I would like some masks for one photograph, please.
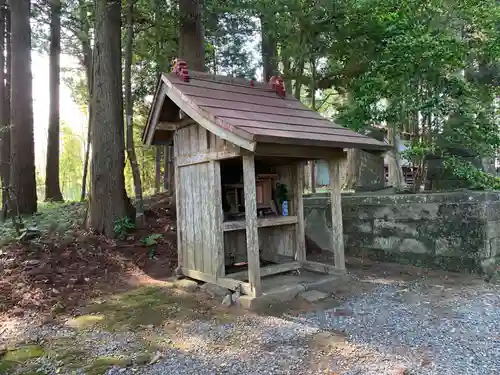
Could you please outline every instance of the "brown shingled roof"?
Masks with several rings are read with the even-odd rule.
[[[189,114],[188,110],[193,110],[199,115],[218,126],[251,142],[269,142],[285,144],[297,144],[338,147],[345,148],[358,148],[370,150],[387,150],[389,146],[374,139],[340,126],[329,120],[307,107],[298,100],[291,96],[282,99],[268,84],[257,83],[252,88],[249,81],[230,77],[216,76],[204,73],[190,71],[190,82],[185,82],[179,77],[171,73],[162,75],[159,86],[166,85],[165,93],[180,109]],[[153,104],[143,139],[154,121],[152,114],[155,103]],[[155,102],[162,91],[158,88]],[[186,111],[183,105],[190,107]]]

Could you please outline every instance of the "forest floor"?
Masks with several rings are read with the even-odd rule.
[[[158,196],[150,200],[146,224],[121,241],[111,241],[80,230],[85,207],[80,204],[45,207],[37,220],[44,234],[40,240],[28,246],[13,243],[2,247],[0,258],[0,374],[143,374],[147,375],[166,374],[340,374],[492,374],[500,372],[500,287],[497,283],[487,284],[471,276],[425,270],[421,268],[348,259],[349,281],[332,287],[331,296],[322,302],[312,304],[299,299],[257,312],[244,311],[237,307],[223,307],[221,302],[192,283],[179,284],[168,279],[176,265],[175,228],[167,196]],[[347,315],[341,319],[332,312],[340,306]],[[153,234],[162,234],[153,245],[147,239]],[[0,233],[11,233],[5,226]]]

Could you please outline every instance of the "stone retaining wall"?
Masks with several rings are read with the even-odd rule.
[[[347,255],[360,255],[379,260],[390,260],[418,265],[430,266],[452,270],[477,269],[477,260],[492,256],[500,252],[500,193],[464,191],[448,193],[394,195],[360,194],[343,195],[342,201],[345,249]],[[331,250],[329,231],[331,227],[331,213],[328,195],[306,196],[304,204],[307,236],[324,250]]]

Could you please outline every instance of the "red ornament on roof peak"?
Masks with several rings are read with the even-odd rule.
[[[272,88],[280,97],[285,98],[286,94],[285,86],[284,82],[282,78],[278,76],[272,76],[269,81],[269,83],[272,87]]]
[[[189,82],[190,80],[189,74],[188,71],[187,63],[183,60],[176,58],[173,62],[172,72],[174,73],[181,78],[182,78],[184,82]]]

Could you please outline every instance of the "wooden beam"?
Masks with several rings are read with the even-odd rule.
[[[192,270],[185,267],[181,268],[182,275],[186,276],[193,279],[205,282],[214,284],[233,291],[240,285],[241,292],[247,295],[252,295],[253,291],[251,288],[250,284],[239,280],[228,278],[217,278],[214,276],[207,274],[203,272]]]
[[[248,260],[249,281],[254,297],[259,297],[262,293],[260,270],[259,243],[258,232],[257,212],[256,189],[256,184],[255,163],[254,156],[243,156],[243,167],[244,189],[245,211],[246,233],[247,256]]]
[[[302,262],[306,260],[305,226],[304,210],[303,197],[303,177],[304,169],[303,164],[304,163],[300,162],[296,164],[294,172],[295,176],[295,203],[297,220],[296,231],[296,245],[295,260]]]
[[[198,106],[178,89],[172,85],[167,76],[162,75],[162,79],[167,89],[167,95],[178,107],[201,126],[221,138],[250,151],[254,151],[255,147],[255,142],[252,134],[237,128],[219,118],[216,119],[207,112]]]
[[[257,156],[280,157],[291,157],[311,160],[316,159],[323,159],[327,160],[333,158],[344,157],[345,153],[342,148],[320,147],[312,147],[296,145],[275,144],[265,143],[259,143],[256,145],[255,154]]]
[[[257,218],[257,228],[267,227],[271,227],[296,224],[298,220],[296,216],[276,216],[278,217]],[[241,230],[246,230],[246,225],[245,221],[241,220],[239,221],[227,221],[223,223],[223,231],[226,232]]]
[[[302,267],[301,263],[297,261],[285,263],[280,264],[276,264],[263,267],[260,270],[261,277],[269,276],[300,269]],[[244,279],[248,278],[248,271],[247,270],[238,272],[227,275],[229,277],[235,279]]]
[[[166,84],[160,83],[161,86],[159,90],[158,95],[155,99],[154,104],[153,112],[150,120],[147,125],[148,133],[146,134],[146,138],[144,143],[147,145],[151,145],[154,135],[164,102],[167,93],[167,89]]]
[[[301,263],[301,268],[313,272],[323,273],[328,274],[337,275],[341,276],[346,274],[346,271],[344,267],[344,269],[340,269],[334,266],[316,262],[309,261],[305,261]]]
[[[184,166],[198,164],[207,162],[212,161],[227,159],[234,158],[240,156],[239,151],[234,151],[227,150],[223,151],[205,152],[200,152],[195,155],[191,156],[187,156],[179,157],[177,162],[178,166]]]
[[[334,251],[335,267],[341,270],[345,269],[344,241],[343,240],[343,228],[341,200],[341,181],[340,177],[341,159],[338,158],[328,160],[329,169],[330,185],[331,215],[332,219],[332,250]]]
[[[193,124],[197,124],[195,123],[197,122],[190,118],[183,118],[178,121],[172,122],[158,122],[157,127],[158,130],[174,131]]]

